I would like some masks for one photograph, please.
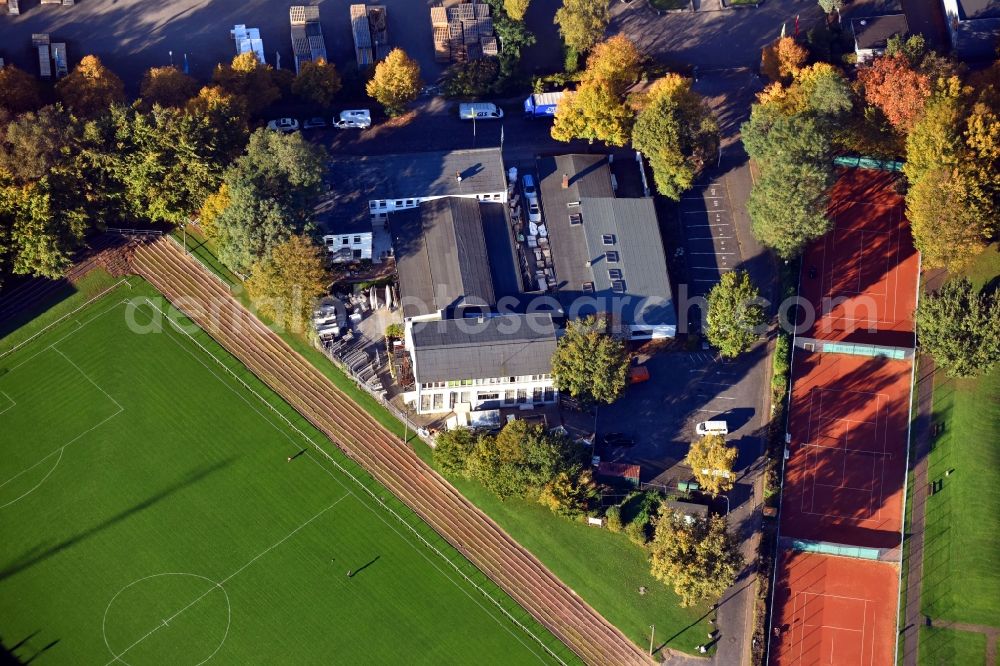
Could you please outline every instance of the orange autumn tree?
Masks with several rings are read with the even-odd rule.
[[[788,82],[799,69],[803,67],[807,59],[808,53],[806,49],[797,43],[793,37],[782,37],[762,49],[761,72],[773,81],[779,81]]]
[[[876,58],[870,66],[859,71],[858,78],[863,88],[866,101],[881,110],[889,122],[897,131],[907,133],[921,115],[932,92],[932,85],[928,76],[915,70],[904,55],[897,53]]]

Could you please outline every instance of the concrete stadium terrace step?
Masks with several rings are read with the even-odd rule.
[[[182,297],[189,306],[186,314],[199,325],[403,502],[586,662],[594,664],[650,664],[650,658],[552,574],[533,556],[383,427],[229,295],[225,289],[203,273],[205,269],[168,242],[159,239],[140,246],[133,259],[133,268],[175,303]]]

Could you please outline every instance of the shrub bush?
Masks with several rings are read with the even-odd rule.
[[[615,505],[608,508],[605,515],[606,519],[606,526],[609,531],[613,533],[620,533],[623,528],[621,517],[621,508],[619,505]]]

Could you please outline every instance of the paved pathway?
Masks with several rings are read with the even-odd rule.
[[[912,489],[910,526],[906,537],[908,541],[908,553],[906,565],[906,606],[900,640],[903,644],[903,666],[918,666],[918,652],[919,628],[924,621],[921,611],[921,597],[926,499],[928,495],[927,470],[930,447],[932,410],[934,363],[929,356],[921,355],[918,362],[917,393],[917,417],[913,425],[912,439],[913,443],[910,459],[910,481]]]

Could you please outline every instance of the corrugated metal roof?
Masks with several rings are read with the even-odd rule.
[[[550,314],[529,314],[525,315],[508,315],[477,319],[454,319],[414,323],[411,331],[415,361],[414,375],[418,383],[543,374],[551,373],[551,359],[556,347],[556,329]]]
[[[623,324],[675,324],[676,320],[664,251],[653,200],[649,198],[615,198],[607,157],[602,155],[562,155],[538,160],[543,217],[548,231],[560,300],[566,308],[584,294],[583,283],[593,283],[594,292],[586,295],[601,298],[609,307],[612,302],[620,309]],[[609,264],[605,256],[608,251],[618,252],[618,260],[613,266]],[[615,292],[612,282],[620,279],[623,291]],[[608,269],[621,270],[621,276],[611,277]],[[578,215],[582,223],[572,223],[569,215]],[[613,242],[605,246],[604,235],[613,236]],[[562,188],[563,175],[568,176],[568,188]]]
[[[462,307],[490,305],[496,303],[478,200],[466,198],[447,197],[422,203],[418,208],[394,213],[389,217],[404,315],[409,317]]]

